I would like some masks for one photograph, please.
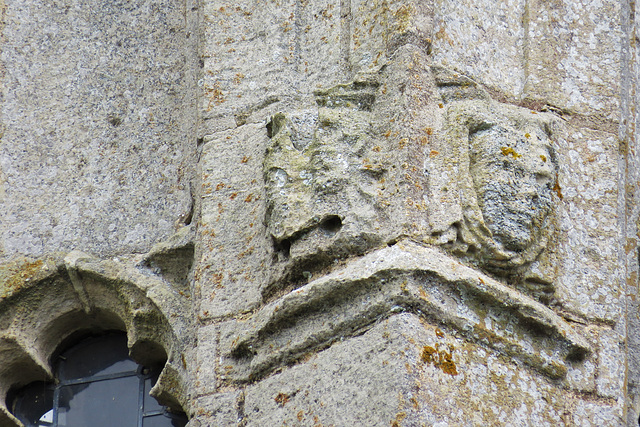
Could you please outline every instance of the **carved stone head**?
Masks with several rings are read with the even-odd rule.
[[[558,120],[552,115],[487,100],[452,102],[445,111],[443,131],[436,151],[441,154],[427,164],[431,190],[431,219],[435,236],[455,253],[488,270],[503,276],[522,275],[522,270],[538,259],[547,246],[552,233],[559,192],[556,179],[558,166],[551,139]]]
[[[536,231],[545,225],[545,221],[553,209],[552,196],[556,173],[553,151],[546,133],[534,128],[525,133],[499,125],[476,131],[469,136],[469,170],[477,197],[477,202],[484,222],[497,246],[504,251],[522,252],[536,243],[537,235]]]

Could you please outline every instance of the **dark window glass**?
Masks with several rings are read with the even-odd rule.
[[[184,415],[170,413],[153,398],[148,393],[157,380],[159,372],[138,365],[129,358],[125,334],[110,334],[99,337],[93,337],[85,340],[62,353],[54,369],[58,380],[58,384],[33,383],[14,394],[11,405],[14,415],[28,427],[110,427],[114,426],[133,427],[184,427],[187,421]]]
[[[102,337],[92,338],[85,340],[61,354],[59,358],[58,373],[58,379],[63,382],[67,380],[72,380],[87,377],[126,372],[135,372],[139,366],[128,357],[128,352],[126,336],[118,334],[113,334]]]
[[[136,426],[138,415],[138,397],[139,379],[135,376],[121,378],[71,386],[61,387],[59,403],[57,415],[59,427],[88,426],[95,427]]]
[[[36,426],[38,427],[51,426],[53,421],[53,402],[54,388],[49,384],[39,382],[31,384],[23,389],[16,395],[13,413],[27,426]]]
[[[185,423],[181,417],[175,416],[173,417],[169,416],[169,420],[166,415],[155,415],[157,416],[145,417],[143,423],[143,427],[184,427]],[[169,422],[169,424],[166,423]]]

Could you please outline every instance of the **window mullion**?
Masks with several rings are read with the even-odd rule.
[[[141,376],[139,376],[139,392],[138,396],[139,400],[138,409],[138,427],[143,427],[144,404],[145,392],[145,378]]]
[[[54,427],[58,427],[58,410],[59,404],[60,390],[60,386],[56,385],[54,388],[53,403],[53,421],[52,426]]]

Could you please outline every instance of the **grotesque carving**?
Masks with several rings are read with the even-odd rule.
[[[384,179],[389,167],[383,143],[377,144],[381,133],[376,127],[372,111],[379,85],[375,80],[357,80],[352,83],[341,85],[315,93],[317,107],[273,115],[268,126],[271,141],[267,148],[264,163],[264,175],[266,187],[266,226],[274,242],[276,265],[284,269],[274,274],[273,282],[291,275],[293,270],[306,276],[312,271],[347,255],[361,253],[385,241],[385,236],[393,232],[385,223]]]
[[[532,261],[543,250],[547,240],[548,219],[553,210],[552,196],[556,172],[555,155],[545,131],[537,126],[530,126],[524,129],[511,128],[504,125],[482,124],[490,127],[472,131],[469,136],[469,172],[476,195],[477,208],[470,203],[473,199],[466,203],[465,215],[475,237],[477,249],[483,251],[488,265],[495,268],[508,268]]]
[[[465,80],[464,85],[443,85],[443,98],[447,104],[444,108],[442,132],[434,151],[443,154],[429,159],[426,168],[430,181],[432,242],[444,245],[457,255],[497,276],[505,277],[515,286],[541,300],[548,301],[553,291],[554,268],[546,250],[553,235],[555,220],[555,207],[561,195],[557,182],[558,165],[552,141],[558,131],[559,120],[553,115],[499,103],[492,100],[471,83]],[[471,100],[465,98],[465,93],[473,95]],[[457,92],[451,90],[452,86],[459,88]]]

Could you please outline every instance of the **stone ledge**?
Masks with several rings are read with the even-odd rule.
[[[221,333],[221,349],[234,369],[226,374],[234,382],[246,382],[256,380],[282,365],[294,362],[308,352],[323,348],[340,339],[357,334],[368,326],[395,313],[411,312],[454,329],[469,340],[483,344],[518,359],[551,378],[562,378],[567,374],[567,361],[581,360],[593,351],[590,344],[565,321],[544,305],[497,281],[464,265],[435,249],[404,241],[393,246],[378,250],[356,261],[342,270],[316,280],[266,305],[248,320],[231,323]]]

